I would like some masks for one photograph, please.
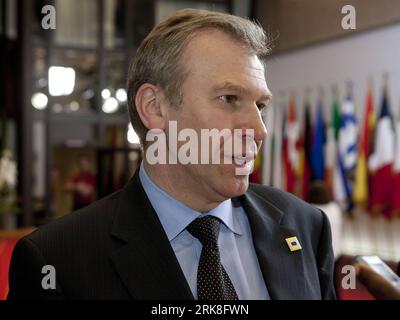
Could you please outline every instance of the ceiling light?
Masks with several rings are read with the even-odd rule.
[[[114,98],[110,97],[112,98],[108,98],[104,103],[102,107],[103,112],[106,113],[113,113],[117,111],[118,107],[118,101]]]
[[[101,93],[103,99],[107,99],[111,97],[111,93],[109,89],[103,89]]]
[[[73,92],[75,84],[75,70],[72,68],[68,68],[57,66],[53,66],[49,68],[48,77],[49,75],[49,91],[50,95],[54,96],[58,96],[69,95]]]
[[[121,102],[125,102],[127,99],[127,94],[125,89],[121,88],[116,91],[116,98]]]
[[[33,94],[31,98],[31,102],[33,107],[38,110],[44,110],[47,106],[48,102],[48,98],[44,93],[38,92],[34,94]]]

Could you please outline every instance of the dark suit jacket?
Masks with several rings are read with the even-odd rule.
[[[15,247],[10,267],[8,299],[194,299],[191,291],[159,220],[143,189],[137,171],[130,182],[121,190],[85,208],[52,222],[20,240]],[[334,262],[331,244],[330,225],[324,213],[289,194],[270,187],[251,184],[248,191],[239,198],[248,215],[254,244],[265,283],[272,299],[335,299],[335,294],[333,282]],[[53,265],[56,271],[56,289],[44,290],[41,285],[42,280],[46,273],[41,273],[43,265]],[[285,239],[296,235],[302,247],[300,251],[290,252]]]

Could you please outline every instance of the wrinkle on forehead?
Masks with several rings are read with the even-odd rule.
[[[202,55],[198,54],[198,56],[188,60],[188,71],[193,74],[211,76],[214,74],[239,75],[251,77],[265,82],[265,74],[264,67],[256,55],[253,55],[249,53],[235,54],[230,53],[230,54],[213,55],[207,54]]]
[[[182,56],[183,60],[187,67],[187,74],[193,76],[199,80],[206,83],[218,81],[219,82],[227,80],[235,80],[234,82],[239,83],[251,81],[263,91],[268,90],[266,83],[264,65],[257,56],[239,42],[230,36],[220,31],[210,30],[197,34],[194,38],[190,40]]]

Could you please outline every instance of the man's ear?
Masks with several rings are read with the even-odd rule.
[[[162,104],[164,103],[163,95],[160,88],[155,85],[148,83],[146,83],[140,86],[136,94],[135,101],[136,109],[140,117],[142,122],[147,129],[159,129],[164,130],[166,126],[166,119],[163,106]]]

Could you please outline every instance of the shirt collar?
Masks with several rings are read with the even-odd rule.
[[[143,187],[153,207],[156,212],[170,242],[183,231],[194,220],[202,215],[209,215],[214,216],[220,219],[230,231],[238,235],[242,235],[243,233],[240,223],[237,220],[232,203],[231,199],[226,200],[221,203],[215,208],[204,214],[190,208],[181,202],[172,197],[156,185],[149,177],[145,170],[142,162],[140,166],[139,175]]]

